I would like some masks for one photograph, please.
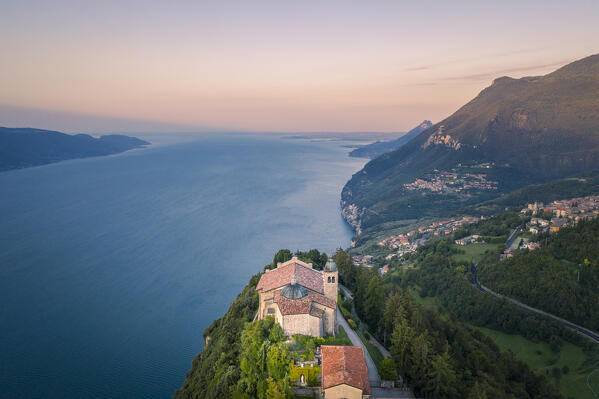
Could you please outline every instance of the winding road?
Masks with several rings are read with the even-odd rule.
[[[472,269],[474,277],[471,283],[477,287],[480,291],[488,293],[496,297],[505,299],[517,306],[525,310],[539,314],[550,318],[559,322],[566,327],[586,337],[599,345],[599,334],[586,328],[559,317],[541,310],[534,308],[509,297],[497,293],[481,284],[477,275],[478,263],[476,263]]]
[[[338,326],[342,326],[347,334],[353,345],[362,347],[364,352],[366,363],[368,369],[368,373],[371,386],[380,386],[381,379],[375,364],[368,351],[364,344],[356,333],[349,325],[345,319],[339,307],[337,307],[337,322]]]

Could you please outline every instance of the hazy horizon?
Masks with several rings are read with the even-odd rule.
[[[546,74],[570,62],[599,52],[599,3],[590,1],[558,2],[504,2],[496,4],[428,2],[424,3],[378,2],[373,4],[340,2],[318,3],[243,2],[154,4],[138,1],[93,3],[73,1],[50,2],[17,2],[3,6],[0,20],[0,60],[5,70],[0,76],[0,126],[33,127],[75,132],[241,131],[260,132],[405,132],[424,120],[441,121],[502,75],[517,77]]]

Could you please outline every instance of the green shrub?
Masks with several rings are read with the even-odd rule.
[[[318,377],[321,371],[321,366],[305,367],[300,367],[292,365],[289,375],[290,381],[293,383],[298,383],[302,374],[305,376],[307,385],[310,386],[318,386],[319,384]]]
[[[395,364],[392,359],[388,358],[386,358],[382,360],[380,370],[380,375],[382,380],[393,381],[395,381],[397,377],[396,372],[396,368]]]
[[[352,319],[348,319],[348,323],[353,330],[356,330],[358,326],[357,326],[356,322]]]

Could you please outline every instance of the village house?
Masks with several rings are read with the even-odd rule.
[[[598,215],[596,213],[590,212],[585,212],[587,213],[582,213],[578,215],[576,215],[574,219],[576,221],[574,222],[579,222],[581,220],[589,220],[594,218]]]
[[[568,219],[564,218],[552,218],[551,223],[550,232],[555,232],[559,231],[562,227],[566,226],[568,222]]]
[[[515,252],[515,250],[511,249],[507,249],[501,254],[500,255],[500,260],[502,260],[513,257]]]
[[[386,264],[381,268],[380,267],[379,272],[381,276],[382,276],[388,273],[389,269],[389,265],[387,264]]]
[[[268,316],[272,316],[288,336],[299,334],[317,337],[335,334],[336,314],[338,283],[338,272],[334,263],[329,261],[322,272],[312,268],[312,263],[306,263],[294,257],[286,262],[277,264],[277,268],[273,270],[267,270],[262,276],[256,288],[259,294],[259,307],[257,319],[263,319]]]
[[[546,220],[541,218],[531,218],[530,223],[536,225],[543,227],[547,227],[549,225],[549,221]]]
[[[327,399],[365,399],[370,398],[370,386],[367,367],[365,361],[363,348],[355,346],[328,346],[324,345],[321,347],[322,355],[322,375],[321,382],[322,398]]]
[[[352,256],[352,259],[355,265],[359,265],[368,266],[372,264],[372,262],[373,256],[369,255],[366,255],[362,256]]]
[[[465,237],[457,240],[455,240],[455,244],[460,245],[466,245],[471,243],[475,243],[480,237],[479,235],[473,235]]]
[[[523,244],[522,243],[522,248],[525,249],[534,250],[540,248],[540,244],[537,242],[527,242]]]

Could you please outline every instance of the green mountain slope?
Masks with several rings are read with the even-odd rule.
[[[398,150],[384,154],[370,162],[347,183],[342,194],[343,215],[358,232],[385,222],[428,216],[442,216],[495,197],[526,185],[574,175],[578,173],[599,169],[599,55],[594,55],[565,66],[545,76],[516,79],[502,77],[449,117],[423,132]]]

